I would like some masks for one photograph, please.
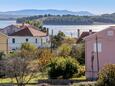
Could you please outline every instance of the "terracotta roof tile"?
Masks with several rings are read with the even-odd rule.
[[[11,36],[40,36],[38,37],[42,36],[46,36],[46,33],[43,32],[35,29],[31,26],[24,26],[23,29],[10,35]]]
[[[84,37],[91,35],[90,34],[90,32],[82,32],[82,33],[78,39],[77,42],[78,43],[82,41]],[[92,32],[93,35],[95,32]]]

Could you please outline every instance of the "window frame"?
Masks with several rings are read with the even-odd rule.
[[[102,51],[102,43],[100,42],[96,43],[98,44],[94,43],[93,46],[93,51],[96,52],[97,52],[96,46],[97,48],[98,46],[98,53],[101,53]]]
[[[25,39],[27,43],[29,40],[28,38]]]
[[[12,38],[12,43],[15,44],[15,38]]]

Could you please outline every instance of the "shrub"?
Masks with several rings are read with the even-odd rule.
[[[0,52],[0,79],[2,76],[3,78],[5,74],[4,73],[4,66],[3,62],[5,58],[5,56],[4,52]]]
[[[67,79],[72,78],[74,74],[78,73],[79,64],[78,63],[76,60],[70,57],[57,57],[53,59],[52,59],[48,66],[49,68],[48,72],[49,78],[54,79],[59,79],[59,78],[63,79]]]
[[[80,66],[79,71],[78,77],[79,75],[79,77],[84,76],[85,76],[85,66]]]
[[[23,43],[21,46],[21,50],[33,51],[37,49],[38,48],[34,45],[30,43]]]
[[[58,51],[59,56],[61,56],[65,57],[70,56],[71,48],[71,46],[70,45],[65,43],[66,44],[62,44],[58,49],[59,53]]]
[[[65,34],[63,32],[59,31],[58,34],[52,37],[52,45],[53,43],[52,48],[57,48],[61,45],[63,40],[64,40]]]
[[[115,86],[115,64],[107,64],[109,65],[105,65],[99,74],[98,85],[99,86]]]
[[[85,63],[85,49],[84,44],[77,44],[77,46],[73,46],[71,50],[70,56],[75,58],[75,60],[76,58],[78,62],[82,65],[86,64]]]

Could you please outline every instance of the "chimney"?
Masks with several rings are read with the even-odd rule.
[[[89,35],[91,35],[92,34],[92,30],[90,29],[89,31]]]
[[[24,27],[25,23],[22,23],[22,27]]]
[[[23,28],[24,27],[24,23],[23,23],[18,27]]]
[[[77,35],[79,39],[80,36],[80,29],[77,29]]]

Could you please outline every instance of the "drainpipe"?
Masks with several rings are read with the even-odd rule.
[[[90,54],[92,54],[91,58],[91,62],[92,74],[92,80],[91,78],[92,82],[94,80],[93,76],[94,78],[94,73],[93,75],[94,71],[94,64],[93,66],[94,62],[94,51],[92,51],[92,53]]]
[[[7,49],[6,50],[7,55],[9,51],[8,46],[8,38],[7,36],[7,40],[6,43],[7,41],[6,45]]]
[[[96,34],[96,49],[97,61],[97,70],[99,73],[99,60],[98,47],[98,38]]]

